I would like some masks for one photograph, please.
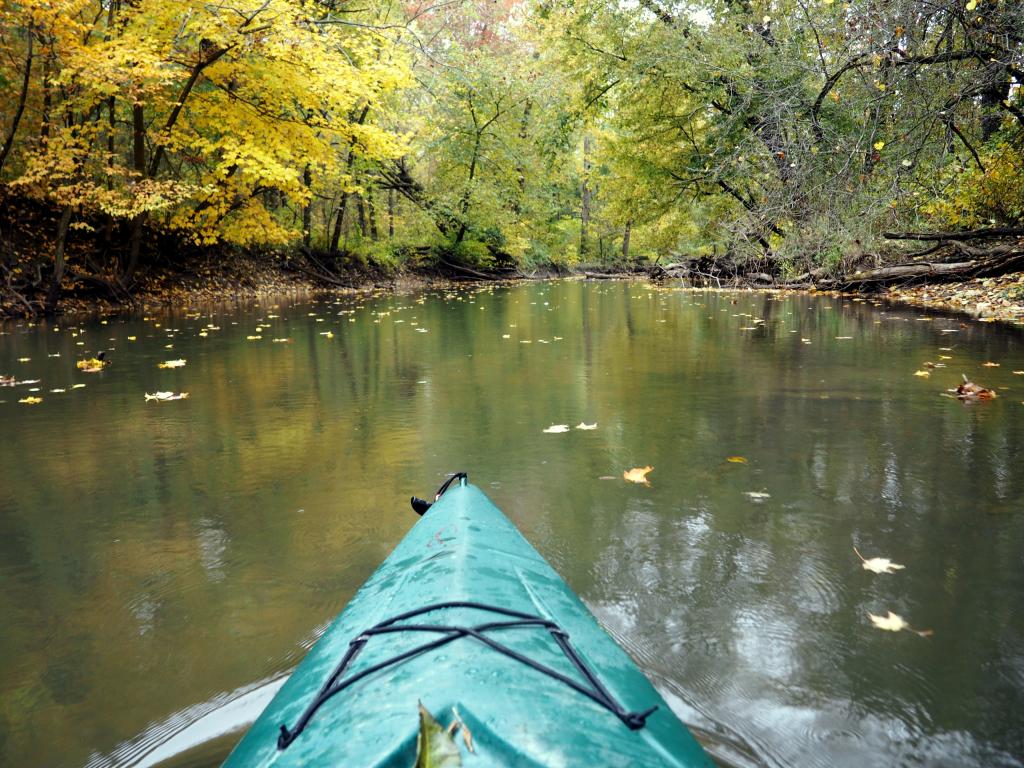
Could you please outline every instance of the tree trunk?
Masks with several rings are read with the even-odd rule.
[[[27,50],[24,75],[18,101],[8,134],[0,153],[0,173],[2,171],[4,164],[13,145],[15,137],[26,103],[30,82],[33,54],[34,31],[30,25],[28,32]]]
[[[467,185],[460,204],[460,222],[459,227],[455,241],[455,245],[460,244],[463,240],[468,228],[468,223],[467,219],[473,182],[476,170],[482,134],[478,128],[475,139],[474,146],[468,173]]]
[[[622,246],[622,255],[623,261],[628,261],[629,257],[629,252],[631,233],[631,229],[632,221],[628,219],[625,225]]]
[[[43,59],[42,82],[42,90],[43,94],[40,133],[41,142],[45,144],[49,137],[49,130],[50,110],[52,102],[51,85],[50,87],[51,57],[47,56]]]
[[[368,237],[368,231],[366,210],[363,196],[360,194],[356,196],[358,222],[361,235],[364,239]]]
[[[392,189],[388,189],[388,239],[391,240],[394,238],[395,202],[395,191]]]
[[[303,243],[306,248],[310,247],[311,239],[312,195],[310,199],[303,208],[302,217]],[[303,176],[303,183],[308,191],[311,186],[311,169],[308,164],[304,167]]]
[[[71,206],[65,206],[58,227],[54,259],[54,270],[51,282],[44,302],[44,312],[48,315],[55,314],[61,295],[61,285],[65,271],[65,253],[67,237],[73,210]]]
[[[342,232],[343,221],[346,210],[349,192],[342,192],[342,196],[336,221],[333,230],[329,249],[331,254],[337,254]],[[355,156],[355,142],[354,139],[350,141],[348,149],[348,157],[346,161],[346,175],[351,176],[351,172],[354,164]],[[363,106],[361,112],[356,121],[357,125],[362,125],[367,117],[369,109],[369,104]]]
[[[583,141],[583,169],[581,189],[581,226],[579,250],[579,255],[584,258],[589,251],[589,228],[591,209],[591,199],[590,176],[591,167],[590,154],[592,148],[590,135],[585,134]]]
[[[372,190],[367,190],[366,203],[371,239],[375,242],[379,241],[379,234],[376,217],[376,212]]]

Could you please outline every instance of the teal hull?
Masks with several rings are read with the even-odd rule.
[[[454,720],[453,707],[472,734],[473,752],[457,737],[463,766],[602,766],[712,766],[709,758],[622,649],[599,626],[575,594],[481,491],[470,485],[453,485],[426,513],[376,571],[304,659],[226,761],[225,766],[324,766],[412,768],[415,761],[419,702],[445,727]],[[293,729],[346,653],[351,640],[382,621],[429,604],[458,601],[485,603],[551,620],[567,632],[572,647],[623,711],[642,712],[657,706],[642,728],[632,730],[612,711],[566,684],[496,651],[474,637],[461,636],[443,646],[367,675],[320,705],[294,740],[282,750],[277,744],[281,724]],[[500,643],[588,687],[587,682],[544,627],[519,627],[489,634]],[[342,676],[347,678],[393,656],[440,637],[423,631],[371,636]],[[412,623],[472,626],[507,619],[475,608],[456,607],[413,618]]]

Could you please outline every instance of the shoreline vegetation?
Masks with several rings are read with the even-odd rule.
[[[331,0],[266,0],[228,4],[30,0],[0,0],[0,315],[37,317],[97,307],[271,290],[344,288],[412,280],[483,280],[576,274],[598,278],[630,272],[697,285],[885,293],[893,297],[1018,321],[1024,256],[1024,19],[1015,3],[998,0],[911,0],[898,4],[813,2],[732,3],[700,9],[664,0],[621,5],[600,0],[461,0],[432,4],[369,0],[355,10]]]

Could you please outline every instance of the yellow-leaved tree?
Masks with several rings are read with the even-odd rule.
[[[412,81],[402,49],[382,34],[375,21],[388,9],[371,1],[356,12],[340,14],[332,3],[297,0],[240,0],[226,3],[94,0],[3,0],[0,21],[6,29],[2,86],[18,106],[6,124],[0,171],[13,189],[57,207],[61,214],[55,240],[53,277],[45,304],[53,311],[69,271],[64,247],[71,228],[105,226],[116,246],[104,274],[123,288],[131,282],[142,257],[144,233],[151,228],[176,231],[197,243],[280,244],[302,238],[303,214],[321,178],[346,185],[354,160],[381,161],[402,155],[404,138],[366,115],[386,115],[393,96]]]

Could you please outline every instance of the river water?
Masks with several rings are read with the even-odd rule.
[[[1024,338],[1019,330],[840,298],[690,291],[633,283],[556,282],[404,295],[370,294],[95,321],[1,326],[0,373],[40,382],[0,389],[0,765],[57,766],[216,765],[289,669],[414,522],[407,497],[430,494],[450,471],[463,470],[501,506],[724,762],[777,766],[1024,766],[1024,374]],[[964,374],[999,393],[994,401],[965,404],[944,394]],[[890,611],[932,636],[878,630],[867,616]],[[906,567],[889,575],[865,571],[853,547],[867,558],[884,556]],[[97,375],[76,371],[75,361],[103,349],[113,364]],[[626,483],[622,471],[649,465],[649,485]],[[189,392],[186,401],[145,401],[155,391]],[[545,434],[554,424],[597,428]]]

